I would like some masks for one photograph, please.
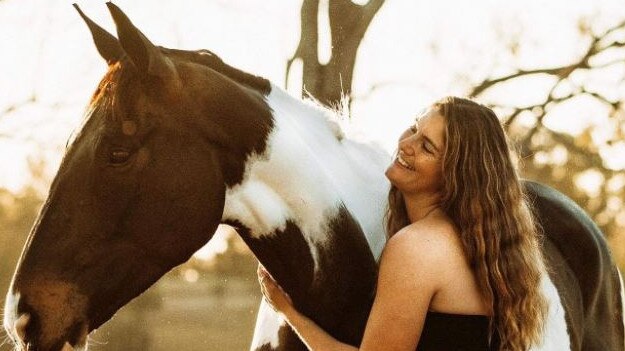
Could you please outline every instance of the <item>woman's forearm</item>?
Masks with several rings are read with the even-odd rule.
[[[300,313],[295,308],[291,307],[285,310],[282,314],[289,324],[299,336],[300,338],[306,345],[310,351],[357,351],[358,348],[341,342],[332,337],[313,321]]]

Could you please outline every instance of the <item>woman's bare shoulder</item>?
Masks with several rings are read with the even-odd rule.
[[[424,298],[429,302],[434,295],[444,287],[448,269],[450,265],[447,234],[440,234],[441,227],[437,225],[425,222],[426,223],[414,223],[401,230],[389,239],[383,251],[380,261],[380,269],[378,281],[378,287],[384,287],[383,292],[388,290],[401,291],[410,296]]]
[[[399,269],[411,271],[420,275],[441,276],[458,258],[462,253],[461,246],[453,224],[444,220],[434,219],[427,219],[413,223],[399,231],[388,240],[382,255],[381,264],[387,263],[401,265]]]
[[[387,245],[392,249],[397,246],[402,247],[409,252],[412,251],[416,254],[424,255],[424,252],[441,253],[449,252],[449,250],[460,248],[459,236],[453,224],[447,217],[440,216],[428,217],[407,226],[402,229],[389,239]]]

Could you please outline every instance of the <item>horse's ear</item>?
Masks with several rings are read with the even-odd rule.
[[[162,78],[169,78],[176,73],[171,61],[164,55],[160,52],[159,48],[153,44],[136,28],[125,14],[115,5],[111,2],[106,2],[107,5],[116,25],[120,44],[123,49],[139,71],[144,74],[151,76],[156,76]]]
[[[101,56],[107,61],[108,65],[111,65],[119,61],[125,53],[117,39],[86,16],[75,2],[73,5],[88,26],[92,35],[96,47]]]

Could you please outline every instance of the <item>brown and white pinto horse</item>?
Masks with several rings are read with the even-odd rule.
[[[4,326],[19,349],[43,351],[86,349],[88,333],[110,319],[116,311],[209,241],[219,223],[233,224],[262,264],[287,291],[297,307],[340,340],[355,345],[359,344],[373,298],[377,270],[376,261],[384,242],[382,219],[388,185],[382,173],[390,158],[377,148],[347,138],[324,110],[291,97],[266,80],[234,69],[209,51],[181,51],[154,46],[115,5],[107,3],[118,31],[119,41],[80,13],[88,24],[97,48],[110,67],[87,108],[84,126],[68,150],[24,250],[6,300]],[[526,183],[545,233],[544,249],[550,274],[544,274],[543,289],[551,304],[544,340],[535,350],[624,350],[620,277],[600,231],[577,206],[558,192],[534,183]],[[265,304],[261,305],[252,350],[306,350],[294,332]]]

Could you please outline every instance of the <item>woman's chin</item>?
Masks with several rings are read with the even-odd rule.
[[[385,174],[385,175],[390,182],[394,185],[395,174],[397,170],[394,168],[398,167],[393,163],[386,169]]]
[[[394,163],[387,168],[385,175],[392,185],[396,187],[400,187],[401,181],[403,179],[405,179],[406,175],[406,170],[405,170],[399,166]]]

